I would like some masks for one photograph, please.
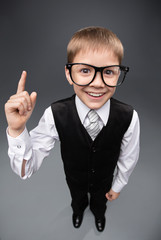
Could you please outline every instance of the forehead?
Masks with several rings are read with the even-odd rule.
[[[81,63],[85,63],[97,66],[117,65],[119,64],[119,60],[118,58],[111,49],[107,48],[97,48],[99,49],[87,48],[89,49],[84,49],[78,52],[75,57],[74,56],[73,62]]]

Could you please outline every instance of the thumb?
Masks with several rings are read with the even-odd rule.
[[[108,193],[106,193],[106,197],[110,202],[111,198],[111,195],[108,191]]]
[[[36,102],[37,97],[37,93],[36,92],[32,92],[30,96],[30,97],[32,104],[32,111],[34,109]]]
[[[106,195],[105,195],[108,200],[109,198],[109,194],[107,192]]]

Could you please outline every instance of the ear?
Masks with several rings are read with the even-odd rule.
[[[70,85],[73,85],[73,83],[71,79],[69,71],[65,65],[65,72],[66,78]]]

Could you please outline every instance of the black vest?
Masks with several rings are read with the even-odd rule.
[[[77,111],[75,104],[75,95],[69,98],[64,99],[54,103],[51,105],[56,126],[60,139],[62,160],[63,160],[66,177],[68,184],[90,191],[91,188],[95,191],[104,185],[111,186],[113,175],[118,159],[120,152],[120,148],[123,137],[129,126],[130,125],[133,113],[133,108],[130,106],[119,101],[115,99],[111,98],[111,102],[109,118],[106,127],[105,125],[93,142],[80,120]]]

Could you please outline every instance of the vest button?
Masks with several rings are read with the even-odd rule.
[[[92,152],[96,152],[96,148],[94,147],[92,147]]]
[[[90,170],[92,171],[90,172],[95,173],[95,170],[93,169]]]

